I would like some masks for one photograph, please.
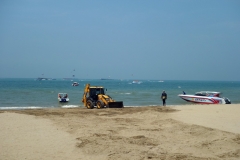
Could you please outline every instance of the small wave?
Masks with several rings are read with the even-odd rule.
[[[132,107],[130,108],[141,107],[153,107],[153,106],[157,107],[159,105],[140,105],[136,106],[124,106],[125,108]]]
[[[28,109],[42,109],[47,107],[32,106],[29,107],[0,107],[0,110],[15,110]]]
[[[60,107],[65,108],[76,108],[80,106],[75,105],[64,105]]]
[[[125,106],[124,104],[124,108],[128,108],[129,107],[133,108],[138,107],[147,107],[145,105],[141,106],[143,105],[134,106],[136,105],[127,105]]]
[[[119,93],[122,94],[127,94],[128,95],[133,93]]]

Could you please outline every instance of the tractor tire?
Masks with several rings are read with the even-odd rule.
[[[104,107],[104,103],[100,100],[98,101],[97,101],[96,105],[98,110],[99,109],[100,109]]]
[[[85,106],[89,109],[93,109],[94,107],[93,102],[90,100],[87,101],[87,106]]]

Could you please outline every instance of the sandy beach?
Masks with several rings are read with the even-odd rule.
[[[59,109],[43,109],[21,110],[0,110],[0,124],[1,128],[0,137],[0,160],[16,160],[25,159],[30,160],[34,159],[55,160],[63,159],[74,160],[117,160],[144,160],[148,159],[177,160],[216,160],[220,159],[233,160],[240,160],[240,104],[232,104],[230,105],[191,105],[164,107],[133,107],[118,109],[94,109],[90,110],[85,108]]]

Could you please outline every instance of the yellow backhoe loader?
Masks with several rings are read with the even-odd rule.
[[[123,108],[123,103],[122,101],[118,101],[118,102],[113,99],[108,95],[105,94],[105,92],[104,87],[100,86],[90,86],[90,84],[86,84],[83,95],[82,100],[83,103],[85,107],[87,107],[89,109],[93,109],[95,105],[98,109],[105,107],[106,106],[108,108]]]

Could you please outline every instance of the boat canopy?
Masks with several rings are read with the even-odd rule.
[[[199,91],[201,92],[196,92],[195,95],[198,96],[202,96],[215,97],[219,97],[221,93],[220,92],[210,91]]]
[[[61,98],[67,98],[68,96],[68,94],[66,93],[58,93],[58,97]]]

